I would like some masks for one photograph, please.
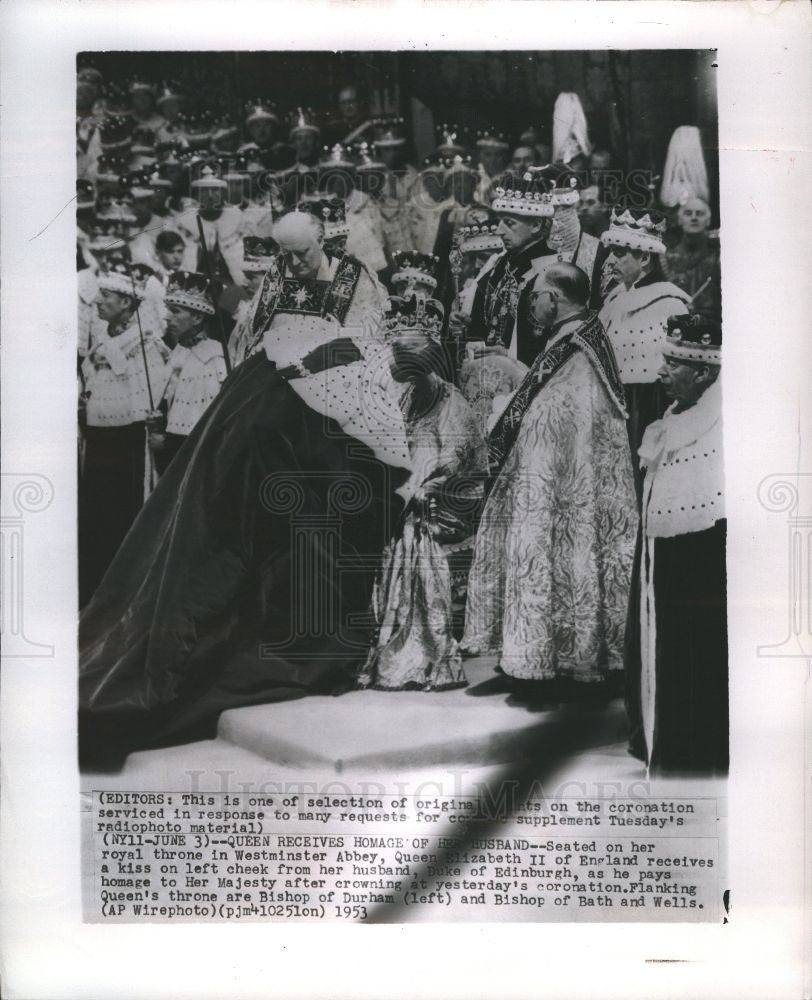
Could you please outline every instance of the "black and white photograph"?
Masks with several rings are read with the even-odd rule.
[[[121,996],[262,995],[258,975],[302,969],[272,995],[307,996],[531,996],[528,973],[505,965],[550,952],[549,997],[592,995],[601,963],[614,976],[604,996],[804,997],[798,916],[812,901],[812,870],[793,859],[802,840],[800,771],[809,767],[810,578],[802,285],[787,226],[811,171],[798,114],[780,95],[810,93],[790,27],[802,23],[799,3],[487,3],[459,6],[320,3],[252,5],[178,4],[86,8],[42,2],[54,19],[26,61],[4,41],[2,146],[4,397],[2,504],[4,841],[45,820],[61,863],[27,842],[25,868],[7,851],[3,875],[15,912],[16,997],[93,996],[111,991],[116,949],[158,949],[114,989]],[[65,989],[34,960],[33,909],[68,915],[88,967]],[[354,987],[345,969],[329,990],[329,966],[369,951],[372,933],[383,946]],[[213,966],[200,991],[171,961],[199,945]],[[592,953],[582,990],[569,991],[565,968]],[[249,940],[252,952],[239,982],[228,972]],[[34,23],[15,0],[7,25]],[[396,978],[373,991],[373,967]],[[389,946],[417,963],[407,975]]]
[[[79,750],[85,775],[116,774],[114,788],[128,790],[128,776],[174,769],[180,783],[203,761],[216,772],[247,751],[264,769],[318,766],[391,780],[416,768],[464,767],[466,786],[487,771],[494,816],[481,801],[457,831],[476,841],[485,824],[529,822],[519,791],[577,775],[587,782],[615,777],[682,796],[711,797],[713,893],[700,903],[696,880],[650,888],[640,874],[633,917],[650,920],[692,907],[697,919],[718,919],[724,896],[716,881],[728,751],[725,519],[721,408],[722,308],[714,51],[85,53],[77,57],[77,196],[79,484]],[[496,896],[452,891],[457,920],[499,903],[524,919],[594,919],[594,903],[629,918],[622,885],[587,891],[588,872],[640,867],[627,826],[613,852],[609,809],[660,826],[674,815],[647,799],[620,795],[617,803],[587,803],[604,859],[581,872],[537,883],[529,845],[511,869],[520,892],[480,879]],[[136,878],[104,878],[105,916],[162,915]],[[338,895],[364,920],[381,901],[394,914],[409,896],[409,876]],[[280,879],[267,898],[288,916],[314,916],[317,893],[284,893]],[[567,797],[535,807],[559,827],[582,805]],[[296,801],[298,820],[325,822],[316,799]],[[178,893],[177,901],[215,901],[209,880],[201,893]],[[421,893],[428,920],[443,913],[436,897]],[[380,857],[363,874],[388,874]]]

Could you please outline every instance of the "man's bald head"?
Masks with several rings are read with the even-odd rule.
[[[579,318],[588,304],[589,294],[589,284],[587,276],[580,268],[570,263],[562,262],[552,265],[535,279],[530,298],[530,308],[538,329],[548,328],[557,323],[561,323],[571,318]]]
[[[278,244],[292,240],[311,239],[320,242],[323,237],[323,226],[319,219],[309,212],[297,211],[292,211],[281,217],[273,226],[272,234],[274,239]]]
[[[576,265],[566,262],[560,262],[550,266],[544,273],[544,280],[547,286],[556,289],[567,302],[580,309],[586,306],[589,300],[590,292],[588,277],[584,271]]]

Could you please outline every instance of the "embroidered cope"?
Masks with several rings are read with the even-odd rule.
[[[633,475],[625,421],[611,369],[612,353],[595,318],[573,331],[568,331],[540,356],[489,439],[491,468],[497,472],[480,523],[469,584],[464,644],[471,652],[499,652],[502,670],[515,678],[539,680],[566,677],[579,682],[596,682],[623,668],[623,644],[628,596],[637,525]]]

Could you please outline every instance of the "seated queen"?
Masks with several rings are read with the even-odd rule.
[[[444,307],[414,288],[403,297],[391,297],[385,321],[391,341],[391,376],[406,389],[399,399],[405,422],[412,471],[406,507],[395,534],[385,550],[372,595],[374,633],[369,655],[358,682],[364,688],[436,690],[466,685],[459,648],[452,631],[452,584],[448,547],[470,535],[481,496],[482,478],[487,466],[487,448],[474,413],[457,388],[439,376],[444,364],[440,338]]]

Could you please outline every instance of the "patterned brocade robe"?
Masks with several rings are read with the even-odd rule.
[[[358,685],[393,690],[412,688],[437,691],[466,684],[459,647],[452,633],[452,574],[445,542],[469,534],[464,513],[481,495],[481,476],[487,467],[487,451],[475,415],[457,388],[435,377],[435,400],[427,411],[421,403],[415,405],[410,386],[400,403],[407,416],[406,425],[413,479],[419,484],[394,537],[385,550],[373,593],[373,642]]]
[[[501,668],[512,677],[531,680],[562,678],[585,683],[601,682],[623,667],[623,648],[629,586],[638,521],[622,391],[612,350],[595,315],[565,325],[533,364],[525,380],[490,435],[489,444],[493,485],[482,515],[469,582],[464,647],[474,653],[499,653]]]

